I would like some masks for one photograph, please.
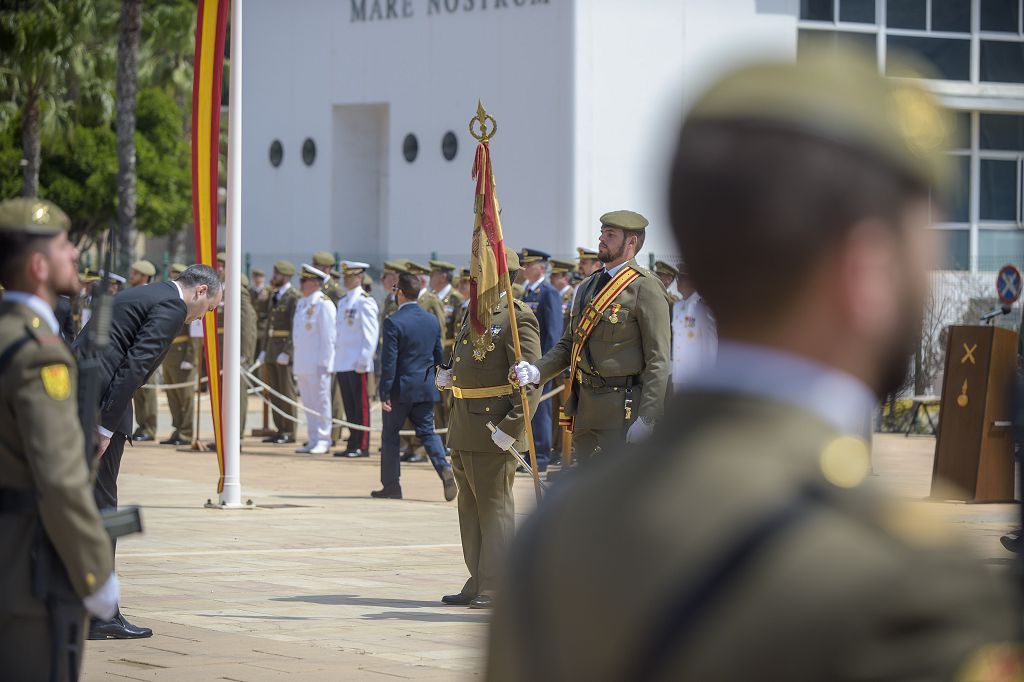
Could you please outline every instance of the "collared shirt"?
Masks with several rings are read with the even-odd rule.
[[[709,370],[693,377],[686,386],[690,389],[743,393],[787,403],[811,413],[828,423],[843,433],[865,438],[870,436],[871,415],[877,403],[875,395],[862,381],[849,374],[801,356],[765,346],[723,340],[719,342],[716,365]]]
[[[564,297],[568,292],[573,290],[573,289],[572,285],[568,284],[566,286],[562,288],[559,292],[560,296]]]
[[[183,289],[179,283],[175,280],[170,280],[172,284],[176,287],[179,297],[182,301],[187,303],[184,296]]]
[[[289,281],[284,284],[278,288],[274,294],[273,299],[275,304],[279,300],[281,296],[291,288],[291,282]]]
[[[452,290],[452,284],[447,284],[441,291],[434,293],[438,299],[443,301],[450,293]]]
[[[399,311],[402,307],[409,305],[417,304],[418,305],[416,301],[406,301],[398,306]],[[421,294],[422,296],[422,291]]]
[[[546,277],[542,275],[539,279],[532,283],[527,283],[525,288],[530,291],[533,291],[539,288],[541,284],[545,281]]]
[[[54,334],[59,334],[59,325],[53,310],[49,304],[41,298],[33,294],[25,292],[8,290],[4,294],[4,300],[20,304],[26,306],[43,320]]]

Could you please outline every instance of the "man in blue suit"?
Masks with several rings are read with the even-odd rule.
[[[383,414],[381,469],[382,489],[372,492],[371,496],[377,498],[401,499],[400,473],[399,432],[406,419],[410,420],[443,484],[446,502],[456,498],[457,490],[451,466],[446,459],[442,441],[434,431],[433,406],[441,397],[434,381],[434,367],[443,363],[440,326],[436,317],[419,306],[417,302],[422,284],[416,275],[402,273],[395,287],[398,310],[384,320],[379,391]]]
[[[550,255],[537,249],[524,248],[519,256],[525,280],[525,291],[522,301],[531,307],[536,316],[539,326],[542,355],[555,345],[562,336],[564,324],[561,295],[548,281],[546,276]],[[546,470],[551,456],[551,400],[540,402],[531,420],[537,459],[538,470],[542,472]],[[551,390],[553,384],[549,382],[543,389],[543,393]]]

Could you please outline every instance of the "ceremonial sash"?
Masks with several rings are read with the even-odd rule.
[[[570,358],[570,376],[572,380],[576,381],[576,369],[584,347],[591,334],[601,320],[603,313],[626,288],[640,276],[639,272],[628,265],[618,272],[606,285],[596,297],[582,307],[581,314],[581,319],[573,333],[573,342]]]

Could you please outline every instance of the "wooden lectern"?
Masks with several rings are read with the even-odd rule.
[[[1011,502],[1014,498],[1014,467],[1010,396],[1011,383],[1016,372],[1017,333],[993,326],[952,326],[949,330],[942,394],[939,429],[933,466],[931,497],[939,499],[954,499],[972,502]]]

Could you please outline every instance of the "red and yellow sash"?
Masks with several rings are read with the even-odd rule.
[[[570,376],[572,380],[576,380],[576,369],[584,347],[591,334],[602,319],[603,313],[624,290],[640,276],[639,272],[631,267],[626,266],[615,275],[595,298],[583,306],[581,313],[581,319],[573,333],[573,343],[570,359]]]

